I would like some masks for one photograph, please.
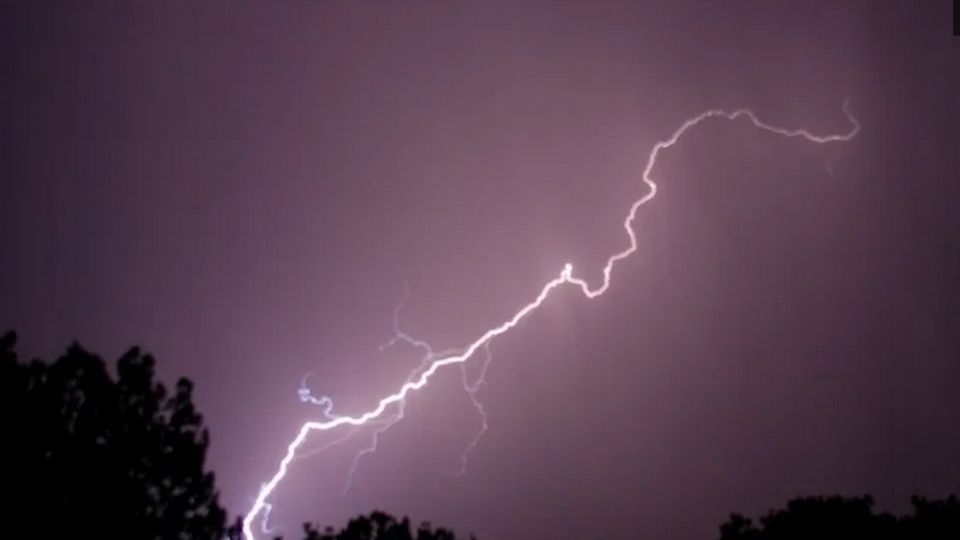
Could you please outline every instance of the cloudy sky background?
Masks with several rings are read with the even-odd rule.
[[[438,348],[461,346],[511,315],[568,261],[595,284],[605,258],[627,243],[620,225],[631,202],[645,193],[639,175],[652,145],[703,109],[749,107],[770,123],[825,133],[849,129],[839,105],[847,97],[864,131],[851,143],[822,146],[780,138],[740,122],[710,121],[663,155],[654,173],[661,193],[636,219],[640,251],[617,267],[609,294],[590,302],[571,289],[558,291],[535,316],[492,345],[494,360],[481,395],[491,424],[460,479],[452,474],[480,422],[452,369],[410,400],[406,420],[383,437],[379,451],[364,462],[348,495],[340,496],[353,453],[369,443],[369,431],[321,456],[298,462],[275,496],[274,524],[292,534],[305,519],[334,524],[373,507],[432,521],[487,540],[710,538],[732,510],[755,514],[803,493],[875,494],[882,508],[902,510],[912,493],[939,496],[960,490],[960,219],[955,202],[960,194],[960,38],[951,37],[950,2],[800,1],[769,2],[397,2],[19,3],[0,6],[0,247],[0,328],[16,328],[24,354],[52,357],[74,339],[112,359],[135,343],[157,355],[162,377],[190,376],[213,436],[209,459],[230,511],[244,513],[301,423],[319,412],[299,403],[296,391],[304,374],[344,412],[362,412],[397,386],[419,359],[412,349],[377,350],[390,337],[393,311],[409,288],[401,325]]]

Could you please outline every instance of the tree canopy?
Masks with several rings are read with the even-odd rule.
[[[913,514],[897,517],[888,513],[873,513],[874,500],[869,496],[847,498],[834,496],[830,497],[807,497],[791,500],[784,510],[772,510],[765,516],[760,518],[758,527],[750,519],[738,514],[731,515],[730,520],[720,527],[720,540],[835,540],[861,538],[875,540],[943,540],[960,538],[960,503],[955,495],[940,501],[932,501],[918,497],[912,498]]]
[[[304,524],[305,540],[456,540],[454,533],[443,528],[433,529],[429,523],[422,523],[416,531],[411,530],[410,522],[406,517],[399,521],[389,514],[379,511],[375,511],[367,516],[359,516],[349,521],[347,525],[338,532],[329,527],[322,531],[312,524]]]
[[[223,540],[241,538],[239,522],[226,528],[226,511],[220,506],[213,473],[206,470],[205,459],[209,434],[192,401],[193,384],[182,377],[171,391],[155,379],[155,360],[135,347],[120,357],[112,374],[102,359],[75,344],[54,362],[20,360],[15,352],[16,336],[12,331],[0,337],[0,433],[4,434],[3,487],[0,504],[6,538],[90,538]],[[899,517],[874,511],[871,496],[857,497],[808,497],[791,500],[783,510],[772,510],[757,522],[735,513],[720,528],[720,540],[833,540],[859,538],[878,540],[943,540],[960,538],[960,501],[954,496],[940,501],[912,498],[913,514]],[[424,523],[414,530],[407,518],[398,519],[380,510],[351,519],[343,529],[304,524],[303,540],[457,540],[453,532]]]
[[[155,379],[155,360],[134,347],[119,358],[113,374],[102,359],[75,343],[53,363],[40,360],[22,361],[15,352],[16,334],[10,332],[0,337],[0,430],[4,434],[5,458],[0,465],[4,482],[0,507],[5,536],[16,538],[85,538],[217,540],[241,538],[239,522],[226,528],[226,510],[219,505],[214,475],[204,467],[209,435],[192,401],[193,384],[186,378],[179,379],[171,391]],[[408,518],[399,519],[380,511],[352,519],[341,531],[304,524],[304,540],[457,540],[453,532],[424,523],[412,531]]]
[[[16,335],[11,332],[0,338],[0,424],[5,442],[3,511],[6,532],[20,538],[159,538],[222,539],[225,512],[218,502],[213,473],[205,471],[204,462],[209,436],[191,400],[193,387],[188,379],[180,379],[171,391],[154,379],[154,359],[133,347],[116,362],[116,376],[111,375],[102,359],[74,343],[56,362],[20,361],[14,349]]]

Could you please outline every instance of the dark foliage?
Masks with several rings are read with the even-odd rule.
[[[960,502],[954,495],[943,501],[930,501],[917,497],[912,498],[913,514],[900,517],[896,517],[888,513],[873,513],[873,498],[866,496],[853,498],[833,497],[813,497],[801,498],[790,501],[785,510],[770,511],[766,516],[760,518],[760,527],[755,526],[750,519],[738,514],[732,515],[729,521],[720,527],[720,540],[836,540],[845,539],[900,540],[943,540],[960,538]]]
[[[411,530],[410,523],[406,517],[399,522],[392,516],[380,511],[376,511],[367,516],[360,516],[353,519],[339,533],[328,527],[322,531],[310,524],[304,524],[305,540],[455,540],[455,534],[443,528],[433,529],[429,523],[423,523],[415,532]]]
[[[238,523],[227,530],[224,510],[218,503],[213,474],[203,468],[209,436],[192,402],[192,383],[181,378],[172,392],[154,380],[154,359],[133,348],[118,360],[114,377],[100,358],[75,345],[53,363],[19,360],[14,350],[16,336],[12,332],[0,337],[0,429],[5,439],[0,508],[4,538],[207,539],[240,538]],[[874,540],[960,540],[960,502],[955,496],[939,502],[913,497],[913,514],[900,517],[873,511],[873,498],[811,497],[791,500],[785,510],[771,511],[756,524],[738,513],[720,527],[720,540],[831,540],[868,538]],[[424,523],[413,531],[407,517],[400,520],[380,511],[352,519],[341,531],[304,524],[304,540],[457,540],[453,532]]]
[[[172,392],[154,380],[154,359],[134,348],[118,359],[114,378],[101,359],[75,344],[55,362],[20,361],[15,353],[16,335],[11,332],[0,337],[0,431],[4,437],[4,460],[0,466],[3,489],[0,496],[0,519],[4,524],[2,538],[212,540],[241,539],[239,521],[230,529],[225,528],[225,511],[218,503],[213,474],[203,469],[209,438],[201,416],[192,405],[192,382],[181,378]],[[341,532],[304,525],[305,540],[456,540],[451,532],[425,524],[412,532],[408,518],[400,521],[382,511],[352,519]]]
[[[6,538],[30,538],[219,539],[223,536],[225,513],[218,503],[213,474],[203,470],[209,436],[191,400],[192,383],[181,378],[172,392],[154,380],[154,359],[134,348],[119,358],[113,378],[100,358],[75,345],[52,364],[41,361],[21,362],[14,351],[16,335],[9,333],[0,338],[0,427],[4,440],[2,519]]]
[[[381,511],[375,511],[365,516],[358,516],[350,520],[344,528],[338,531],[331,527],[327,527],[321,530],[318,526],[306,522],[303,527],[304,540],[456,540],[455,534],[447,529],[441,528],[434,529],[429,523],[422,523],[416,531],[412,530],[409,519],[405,517],[398,521],[395,517]],[[239,518],[228,534],[230,540],[242,540],[241,529]],[[281,536],[275,540],[282,540]],[[471,540],[476,539],[471,536]]]

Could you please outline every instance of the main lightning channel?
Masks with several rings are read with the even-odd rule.
[[[432,363],[417,376],[408,378],[397,391],[381,399],[375,408],[359,416],[332,415],[327,402],[323,402],[325,421],[306,421],[291,442],[274,475],[262,486],[251,508],[243,520],[243,535],[248,540],[254,540],[253,523],[257,516],[271,508],[267,500],[285,476],[298,451],[311,431],[328,431],[341,426],[361,426],[378,418],[394,403],[402,403],[410,393],[423,388],[437,371],[446,366],[465,363],[479,349],[495,338],[509,331],[532,312],[541,306],[553,290],[565,284],[571,284],[579,288],[586,298],[592,299],[604,294],[609,287],[614,266],[637,250],[637,241],[632,225],[639,208],[654,198],[657,193],[657,184],[650,178],[660,152],[675,145],[687,131],[711,118],[721,118],[733,121],[745,117],[757,128],[788,138],[801,138],[817,144],[849,141],[859,133],[861,125],[849,109],[848,102],[844,100],[842,108],[851,126],[847,132],[838,134],[817,135],[805,129],[791,129],[778,127],[764,122],[751,109],[738,109],[730,111],[719,109],[708,110],[683,122],[670,137],[654,144],[642,173],[642,179],[649,191],[631,205],[623,224],[630,243],[625,249],[608,257],[602,273],[603,279],[598,287],[592,289],[585,279],[574,276],[572,264],[565,264],[558,276],[544,284],[535,298],[521,308],[511,317],[499,325],[488,330],[458,353],[440,357],[430,357]]]

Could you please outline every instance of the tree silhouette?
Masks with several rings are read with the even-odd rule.
[[[75,344],[53,364],[37,360],[21,362],[14,351],[17,336],[11,332],[0,338],[0,427],[4,442],[2,507],[4,536],[19,538],[93,538],[222,539],[225,513],[218,503],[213,474],[203,468],[209,436],[191,400],[192,382],[181,378],[172,393],[154,379],[154,359],[133,348],[116,361],[116,378],[111,376],[102,360]]]
[[[5,444],[0,489],[0,518],[4,524],[2,537],[19,538],[181,539],[241,539],[239,522],[225,529],[225,510],[219,505],[213,474],[205,470],[205,456],[210,436],[192,402],[193,383],[182,377],[171,392],[154,379],[154,359],[133,347],[118,360],[114,377],[100,358],[75,344],[53,363],[36,360],[22,363],[15,352],[16,335],[12,331],[0,337],[0,430]],[[772,510],[755,525],[751,519],[735,513],[720,528],[720,540],[830,540],[868,538],[872,540],[954,540],[960,538],[960,501],[954,496],[939,502],[913,497],[913,515],[897,517],[887,513],[874,513],[872,497],[809,497],[790,500],[785,510]],[[399,520],[386,513],[377,511],[351,519],[341,531],[304,524],[303,540],[457,540],[451,531],[424,523],[414,531],[406,517]]]
[[[739,514],[731,515],[730,520],[720,527],[720,540],[824,540],[857,539],[861,538],[875,540],[943,540],[960,538],[960,502],[954,495],[943,501],[930,501],[917,497],[911,498],[914,514],[898,518],[888,513],[874,514],[873,509],[873,499],[869,496],[848,498],[834,497],[807,497],[790,500],[785,510],[772,510],[765,516],[760,518],[760,527],[755,526],[751,520]]]
[[[308,522],[303,524],[303,540],[456,540],[455,533],[444,528],[433,528],[429,522],[423,522],[416,531],[411,530],[410,521],[406,516],[399,520],[393,516],[382,511],[374,511],[367,515],[362,515],[352,518],[344,528],[338,531],[334,527],[327,526],[321,530],[317,525]],[[227,531],[227,540],[243,540],[241,518],[237,518],[235,522]],[[274,540],[283,540],[283,536],[277,536]],[[469,540],[477,540],[472,534]]]
[[[321,531],[315,526],[308,523],[304,525],[305,540],[457,540],[452,532],[442,528],[433,529],[429,523],[422,523],[415,533],[411,529],[409,519],[405,517],[399,521],[392,516],[381,511],[375,511],[367,516],[359,516],[350,520],[345,528],[338,532],[329,527]]]
[[[411,530],[410,520],[406,517],[399,520],[393,516],[382,511],[374,511],[367,515],[363,515],[352,518],[344,528],[338,531],[331,527],[326,527],[321,530],[317,525],[309,523],[303,525],[303,540],[456,540],[455,533],[443,528],[434,528],[427,522],[422,523],[416,531]],[[243,540],[241,519],[237,518],[236,522],[229,528],[227,536],[229,540]],[[274,540],[283,540],[282,535]],[[470,540],[477,540],[472,535]]]
[[[12,331],[0,337],[0,430],[5,444],[0,493],[0,512],[4,538],[216,540],[242,538],[239,520],[225,529],[225,510],[219,505],[212,472],[205,471],[205,456],[210,438],[192,402],[193,383],[182,377],[171,392],[154,379],[154,359],[133,347],[116,362],[116,376],[112,377],[102,359],[75,344],[53,363],[36,360],[22,362],[15,353],[16,335]],[[304,540],[456,540],[452,532],[423,523],[414,534],[407,517],[399,521],[382,511],[352,519],[340,532],[304,524]]]

